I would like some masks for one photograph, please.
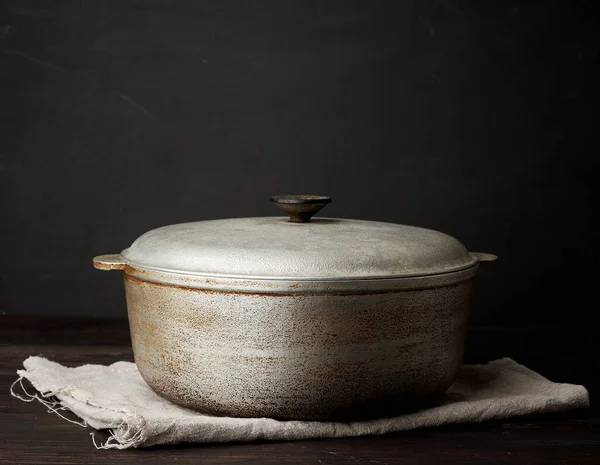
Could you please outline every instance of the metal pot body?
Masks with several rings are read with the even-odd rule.
[[[186,285],[184,277],[179,284],[163,284],[153,275],[128,267],[124,274],[132,343],[136,365],[148,385],[160,395],[178,404],[206,413],[242,417],[267,417],[279,419],[327,420],[380,415],[382,407],[387,414],[394,405],[403,406],[445,391],[453,381],[461,364],[476,267],[453,277],[424,282],[419,286],[396,283],[357,285],[352,289],[337,289],[334,282],[313,290],[306,282],[271,291],[259,282],[246,281],[243,286]]]

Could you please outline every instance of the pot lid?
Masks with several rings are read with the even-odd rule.
[[[326,197],[310,196],[281,196],[272,198],[290,217],[265,217],[213,220],[171,225],[151,230],[140,237],[120,255],[132,266],[155,270],[204,276],[267,279],[316,280],[348,280],[424,276],[451,272],[474,266],[478,261],[461,243],[452,237],[436,231],[405,225],[349,219],[323,218],[310,219],[312,215],[332,200]]]

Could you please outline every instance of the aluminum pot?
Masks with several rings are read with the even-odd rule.
[[[214,220],[166,226],[145,233],[119,255],[95,256],[94,267],[104,270],[123,270],[134,359],[146,383],[160,395],[176,403],[203,412],[229,416],[327,420],[378,415],[396,405],[406,405],[446,391],[455,378],[461,364],[474,280],[481,262],[495,260],[495,255],[468,252],[458,240],[439,232],[403,225],[346,219],[310,218],[331,199],[317,196],[280,196],[271,199],[290,216]]]

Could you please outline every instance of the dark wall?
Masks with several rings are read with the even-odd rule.
[[[322,214],[412,224],[440,230],[459,238],[470,250],[498,253],[500,260],[479,276],[472,323],[490,325],[570,324],[587,317],[586,299],[595,297],[600,262],[597,189],[600,109],[600,26],[596,1],[352,1],[348,0],[194,1],[4,1],[0,13],[0,152],[1,228],[0,309],[7,314],[126,316],[120,273],[93,271],[91,257],[121,251],[143,232],[164,224],[217,218],[279,214],[267,199],[273,193],[315,193],[331,195],[335,201]]]

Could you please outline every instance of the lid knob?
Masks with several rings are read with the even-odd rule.
[[[310,222],[312,216],[321,210],[325,206],[332,201],[330,197],[313,195],[281,195],[279,196],[272,196],[270,200],[274,202],[278,208],[286,213],[290,217],[289,221],[295,223],[301,223]]]

